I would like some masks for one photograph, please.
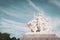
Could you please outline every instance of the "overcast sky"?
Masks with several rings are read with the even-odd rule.
[[[29,32],[30,32],[30,30],[27,26],[27,23],[31,20],[33,19],[34,15],[35,14],[39,14],[37,13],[42,12],[47,19],[49,19],[50,24],[52,28],[52,31],[58,35],[59,37],[60,35],[60,0],[0,0],[0,32],[4,32],[2,33],[6,32],[11,34],[11,37],[15,36],[15,37],[19,38],[17,37],[21,37],[24,33]]]

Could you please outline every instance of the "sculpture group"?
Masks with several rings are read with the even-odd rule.
[[[44,17],[43,16],[43,15],[39,13],[39,14],[34,17],[29,23],[28,21],[28,26],[31,30],[33,32],[42,32],[40,31],[44,32],[48,32],[52,30],[50,29],[48,20]]]
[[[60,38],[58,37],[51,31],[48,20],[40,13],[41,14],[36,15],[29,23],[28,21],[28,26],[31,30],[31,32],[27,33],[24,34],[26,35],[22,35],[24,36],[19,39],[22,40],[60,40]]]

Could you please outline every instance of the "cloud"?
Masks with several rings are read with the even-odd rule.
[[[17,11],[13,9],[8,9],[8,10],[1,8],[3,9],[1,9],[4,13],[17,18],[20,18],[20,14],[17,14],[20,12],[17,12]]]
[[[14,18],[18,18],[14,20],[16,20],[20,21],[18,19],[22,19],[20,20],[24,19],[22,20],[27,20],[28,17],[32,15],[29,15],[29,13],[27,14],[23,12],[25,11],[22,12],[14,10],[16,8],[12,9],[8,8],[6,9],[8,10],[4,9],[1,8],[2,11],[4,16],[3,17],[5,16],[6,18],[10,17],[12,20],[13,16]],[[9,15],[8,17],[6,16]],[[28,12],[28,11],[27,10],[27,12]],[[5,14],[7,15],[4,15]]]
[[[54,33],[59,37],[60,37],[59,33],[60,35],[60,18],[50,18],[50,22],[52,30],[53,34]]]
[[[58,31],[59,32],[55,32],[58,37],[60,37],[60,32]]]
[[[49,2],[54,4],[60,8],[60,0],[49,0]]]
[[[56,34],[59,38],[60,36],[60,18],[56,17],[54,18],[46,15],[46,17],[49,21],[49,24],[53,33]]]
[[[41,9],[38,8],[31,0],[27,0],[27,1],[29,4],[31,6],[36,10],[39,12],[42,12],[43,11],[41,7],[40,6]]]
[[[56,29],[59,25],[60,27],[60,19],[58,18],[53,18],[51,22],[51,23],[53,27],[54,28],[55,27]]]
[[[31,0],[27,0],[30,5],[31,6],[38,11],[40,11],[40,10]]]
[[[16,36],[14,37],[18,37],[17,38],[22,36],[24,33],[29,31],[29,30],[26,24],[24,23],[17,22],[10,20],[6,19],[2,19],[2,24],[1,22],[2,25],[0,27],[0,32],[6,32],[11,34],[11,37]]]
[[[8,19],[2,19],[2,23],[1,23],[2,25],[0,26],[0,32],[7,32],[7,33],[10,33],[12,38],[14,36],[18,38],[19,37],[23,36],[23,35],[25,32],[30,32],[30,30],[25,23],[15,22],[16,21],[8,20]],[[50,22],[51,26],[52,27],[52,30],[55,30],[53,31],[56,35],[60,37],[58,34],[60,33],[59,29],[58,28],[60,27],[60,19],[59,18],[52,18],[48,16],[47,19],[49,19],[49,22]],[[58,30],[57,29],[58,29]]]

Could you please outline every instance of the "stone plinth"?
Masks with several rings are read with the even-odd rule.
[[[24,34],[26,35],[22,35],[24,36],[19,39],[21,40],[59,40],[60,38],[58,37],[54,34]]]

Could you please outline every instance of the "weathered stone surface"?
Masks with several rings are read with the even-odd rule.
[[[58,37],[54,34],[31,34],[29,35],[22,35],[24,36],[19,39],[21,40],[59,40],[60,38]]]

